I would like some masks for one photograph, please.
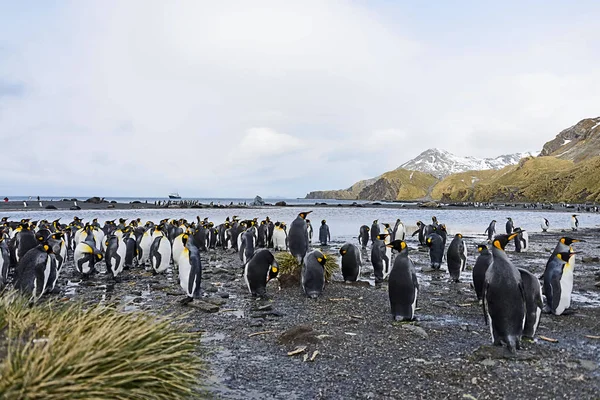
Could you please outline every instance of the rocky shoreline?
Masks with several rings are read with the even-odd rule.
[[[572,314],[560,316],[543,315],[536,340],[512,356],[503,349],[490,346],[490,335],[474,292],[469,271],[464,272],[461,283],[450,283],[447,272],[428,272],[428,253],[409,237],[411,256],[417,266],[420,288],[416,323],[398,324],[391,321],[386,285],[379,289],[371,286],[372,270],[368,261],[360,283],[344,284],[338,274],[326,287],[322,297],[315,300],[306,298],[297,287],[279,288],[277,282],[269,283],[268,290],[271,300],[257,300],[248,296],[238,255],[231,250],[218,250],[203,254],[203,301],[192,307],[179,305],[182,294],[173,271],[155,276],[139,267],[125,271],[120,282],[111,282],[103,273],[81,282],[70,263],[59,282],[60,298],[94,304],[100,302],[121,307],[124,311],[143,310],[158,314],[184,315],[192,330],[203,331],[202,341],[211,370],[206,388],[212,397],[227,399],[306,399],[487,398],[597,398],[600,391],[600,293],[595,284],[600,268],[598,261],[599,230],[590,228],[571,235],[587,241],[576,245],[577,255]],[[515,264],[539,276],[552,249],[563,232],[531,233],[530,252],[516,254],[509,246],[508,255]],[[466,237],[469,248],[468,267],[475,262],[474,248],[484,237]],[[335,253],[343,243],[334,242],[328,250]]]

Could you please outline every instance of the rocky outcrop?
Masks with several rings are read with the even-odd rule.
[[[600,117],[596,117],[582,120],[575,125],[568,128],[562,131],[552,140],[546,143],[541,151],[540,156],[554,156],[561,159],[570,160],[576,162],[580,162],[586,159],[600,155]]]

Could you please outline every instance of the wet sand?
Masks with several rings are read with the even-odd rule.
[[[574,246],[578,252],[571,315],[556,316],[543,314],[535,343],[525,343],[514,357],[502,348],[491,347],[489,329],[486,325],[474,291],[470,286],[471,271],[463,272],[461,283],[450,283],[447,272],[428,272],[428,253],[408,237],[412,257],[417,267],[420,285],[417,315],[418,322],[411,324],[392,323],[386,286],[377,289],[370,285],[372,270],[368,261],[360,284],[345,284],[337,274],[319,299],[307,299],[297,286],[279,289],[277,281],[268,285],[269,300],[257,300],[248,296],[238,255],[232,250],[217,250],[202,254],[204,269],[202,286],[205,297],[201,307],[182,306],[177,302],[184,296],[171,269],[164,275],[155,276],[139,267],[125,271],[120,282],[114,283],[101,273],[81,282],[70,262],[59,281],[60,289],[59,299],[118,305],[126,311],[141,310],[159,314],[185,315],[191,329],[204,331],[202,342],[211,369],[207,388],[212,397],[228,399],[358,399],[437,398],[597,398],[600,391],[600,293],[595,284],[600,268],[597,258],[600,245],[599,229],[567,234],[588,241]],[[531,243],[528,253],[514,254],[512,244],[508,249],[509,258],[519,267],[524,267],[539,276],[551,251],[562,233],[557,232],[530,234]],[[466,237],[469,248],[468,266],[473,267],[475,260],[474,248],[483,237]],[[280,341],[280,334],[301,326],[308,331],[294,339]],[[303,353],[293,356],[286,355],[299,346],[307,346]],[[319,351],[312,362],[303,360],[305,354],[311,355]],[[332,243],[330,251],[337,252],[342,243]],[[558,340],[554,343],[540,339],[540,335]]]

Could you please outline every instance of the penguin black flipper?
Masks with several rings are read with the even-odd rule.
[[[558,308],[560,301],[561,286],[560,283],[560,274],[554,274],[551,278],[550,285],[551,292],[550,296],[546,295],[548,299],[548,303],[553,311]]]
[[[482,290],[482,307],[485,324],[488,325],[488,315],[486,305],[487,300],[486,295],[489,284],[486,282],[485,281]]]

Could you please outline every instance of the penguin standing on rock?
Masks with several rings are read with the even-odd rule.
[[[543,218],[543,221],[541,223],[541,228],[543,232],[547,232],[550,226],[549,220],[545,218]]]
[[[340,249],[341,261],[341,268],[344,281],[354,282],[358,279],[362,265],[362,263],[359,249],[353,244],[349,243],[345,243]]]
[[[308,253],[304,259],[301,272],[301,283],[304,293],[311,298],[316,298],[321,295],[325,285],[325,276],[324,274],[325,270],[326,256],[322,254],[319,250],[313,250],[312,252]]]
[[[358,238],[360,243],[363,250],[365,250],[368,244],[370,228],[366,225],[362,225],[359,230],[359,236]]]
[[[476,261],[474,266],[472,275],[473,283],[478,300],[481,301],[482,297],[483,288],[485,280],[485,275],[487,271],[493,260],[492,254],[489,250],[486,244],[480,244],[477,248],[479,255]]]
[[[538,327],[543,307],[541,288],[540,282],[535,276],[525,269],[519,268],[518,269],[520,273],[525,295],[526,315],[525,324],[523,330],[523,337],[532,340]]]
[[[579,222],[577,218],[577,214],[573,214],[571,218],[571,227],[572,231],[577,231],[579,226]]]
[[[483,310],[486,321],[490,326],[493,345],[500,345],[505,344],[512,353],[519,349],[526,315],[525,294],[520,272],[508,258],[504,250],[506,246],[517,234],[507,235],[498,235],[494,238],[492,250],[493,261],[486,273],[483,294]]]
[[[288,236],[288,246],[291,253],[297,260],[299,264],[302,264],[304,258],[307,253],[309,248],[307,226],[305,220],[308,214],[313,211],[308,212],[303,212],[299,213],[296,219],[290,225]]]
[[[202,268],[199,248],[194,243],[193,236],[187,234],[183,234],[182,240],[184,247],[183,251],[180,253],[178,261],[178,270],[180,286],[187,295],[180,303],[184,304],[191,302],[195,299],[199,299],[201,295]]]
[[[496,221],[495,219],[491,221],[489,225],[486,229],[484,233],[485,234],[487,234],[488,238],[489,241],[491,242],[496,232],[496,227],[495,229]]]
[[[276,278],[278,274],[279,267],[272,253],[266,249],[259,249],[245,266],[244,271],[244,278],[250,293],[254,297],[267,297],[266,290],[266,286],[269,281]]]
[[[453,281],[458,283],[460,280],[460,276],[461,272],[465,270],[467,257],[467,248],[464,242],[462,235],[459,233],[457,233],[452,241],[449,246],[447,252],[447,258],[448,270]]]
[[[395,240],[386,246],[399,252],[395,259],[393,267],[389,277],[388,291],[391,308],[391,313],[394,320],[399,321],[409,321],[413,320],[416,306],[419,288],[416,272],[414,264],[408,255],[408,248],[405,241]]]

